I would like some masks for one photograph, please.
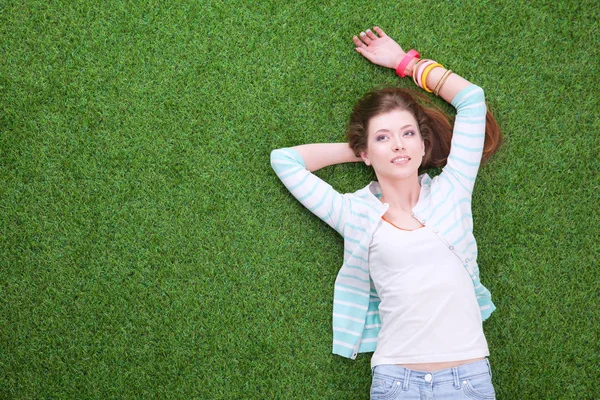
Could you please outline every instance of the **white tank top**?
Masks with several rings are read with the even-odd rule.
[[[476,298],[472,280],[461,262],[439,237],[426,226],[413,231],[404,231],[382,220],[375,231],[370,247],[369,258],[370,273],[381,302],[379,308],[382,325],[378,338],[377,346],[370,365],[422,363],[456,361],[488,356],[489,351],[483,331],[481,315]]]

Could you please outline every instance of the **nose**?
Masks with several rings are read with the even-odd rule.
[[[399,138],[395,140],[393,144],[393,151],[405,150],[404,145],[402,139]]]

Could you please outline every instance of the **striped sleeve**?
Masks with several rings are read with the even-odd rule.
[[[344,214],[347,207],[347,199],[341,194],[336,191],[327,183],[306,169],[304,162],[299,153],[293,149],[287,148],[273,150],[271,153],[271,165],[277,175],[292,195],[308,209],[341,234],[344,228]]]
[[[486,107],[484,93],[482,89],[474,84],[462,90],[453,100],[452,104],[457,110],[451,145],[451,149],[446,166],[444,167],[443,172],[448,178],[452,178],[456,181],[468,192],[472,192],[482,156],[485,136]]]

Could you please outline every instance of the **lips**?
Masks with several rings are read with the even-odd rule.
[[[408,163],[411,159],[409,156],[403,155],[402,155],[394,157],[391,161],[391,163],[399,165],[400,164],[404,164]]]

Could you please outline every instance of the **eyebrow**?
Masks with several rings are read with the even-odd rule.
[[[380,132],[390,132],[390,130],[385,128],[381,129],[380,129],[374,132],[374,134],[376,134]],[[404,126],[399,129],[402,130],[409,128],[413,128],[415,127],[411,124],[408,124]]]

